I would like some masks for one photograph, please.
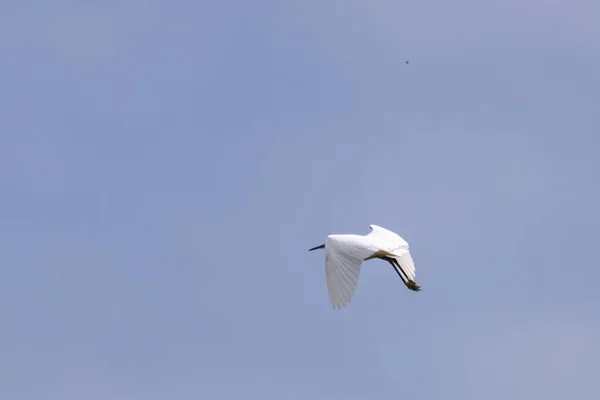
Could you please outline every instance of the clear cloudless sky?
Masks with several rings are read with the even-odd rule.
[[[597,1],[392,1],[388,0],[192,1],[127,0],[79,1],[8,0],[0,2],[0,398],[9,400],[234,399],[410,399],[414,400],[599,399],[600,358],[599,231],[600,225],[600,6]],[[422,293],[409,292],[386,262],[366,261],[351,305],[341,310],[332,310],[326,289],[323,252],[307,252],[331,233],[368,233],[371,223],[399,232],[411,245]]]

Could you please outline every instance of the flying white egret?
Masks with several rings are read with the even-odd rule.
[[[390,263],[398,274],[408,289],[417,292],[421,290],[415,281],[415,269],[413,260],[409,251],[409,244],[397,234],[377,225],[369,225],[371,232],[367,235],[343,234],[336,234],[327,236],[326,243],[308,250],[311,251],[324,248],[326,252],[326,261],[325,266],[328,291],[333,308],[341,308],[349,304],[354,294],[359,276],[361,264],[364,261],[376,258],[382,259]]]

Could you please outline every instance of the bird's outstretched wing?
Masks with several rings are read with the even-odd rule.
[[[369,225],[371,232],[366,236],[373,238],[378,244],[386,247],[391,250],[400,249],[409,249],[408,243],[397,234],[391,231],[379,226],[375,225]]]
[[[374,244],[376,244],[379,249],[386,251],[395,258],[411,280],[415,280],[415,269],[414,262],[410,253],[408,243],[397,234],[380,226],[374,225],[369,225],[372,231],[366,236],[372,238]]]
[[[359,277],[361,264],[364,259],[364,255],[354,254],[351,252],[344,251],[343,245],[344,244],[328,238],[325,246],[326,252],[326,276],[328,291],[333,308],[341,308],[349,304],[354,294]]]

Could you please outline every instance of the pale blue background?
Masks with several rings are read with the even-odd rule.
[[[600,133],[600,7],[597,1],[342,1],[11,1],[0,2],[0,219],[0,398],[8,400],[201,399],[392,399],[464,400],[600,398],[600,296],[598,292]],[[398,232],[411,243],[422,293],[408,292],[386,262],[365,262],[356,294],[349,308],[332,311],[325,284],[324,254],[306,251],[332,233],[367,233],[372,222]]]

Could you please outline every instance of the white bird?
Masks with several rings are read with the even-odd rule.
[[[362,262],[375,258],[383,259],[391,264],[409,290],[417,292],[421,290],[415,281],[415,269],[408,243],[397,234],[377,225],[369,225],[371,232],[367,235],[343,234],[335,234],[327,236],[326,243],[308,250],[311,251],[324,248],[326,252],[326,261],[325,266],[328,291],[333,308],[341,308],[349,304],[354,294],[358,279]]]

